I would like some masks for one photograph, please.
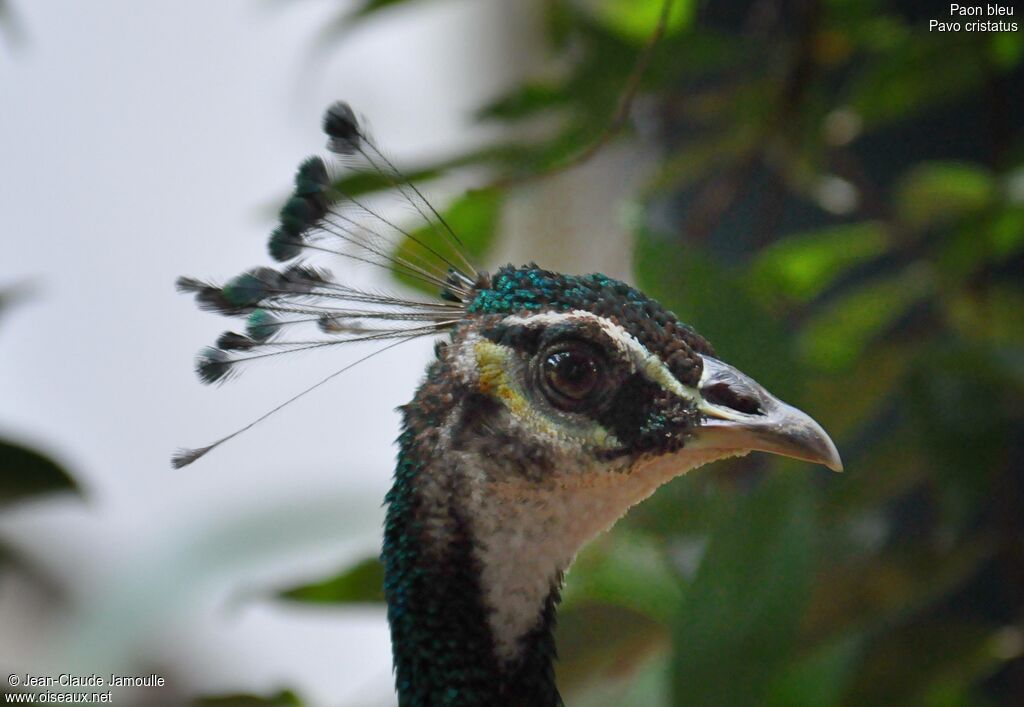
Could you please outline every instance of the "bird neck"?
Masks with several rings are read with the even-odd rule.
[[[438,450],[443,449],[440,410],[418,405],[406,407],[406,427],[399,440],[399,456],[393,485],[386,498],[387,510],[382,558],[385,566],[385,586],[399,704],[403,707],[434,705],[465,707],[496,704],[546,707],[562,704],[555,685],[553,663],[555,653],[553,634],[560,577],[551,585],[529,629],[518,639],[515,657],[502,657],[493,632],[492,615],[482,584],[483,572],[473,524],[455,486],[460,476],[441,466]]]
[[[608,464],[597,474],[575,455],[551,448],[514,425],[504,405],[459,381],[457,357],[442,355],[432,365],[413,402],[403,408],[404,424],[394,482],[386,498],[387,509],[382,554],[398,696],[402,707],[500,705],[547,707],[562,704],[554,680],[554,623],[563,574],[582,545],[614,523],[629,508],[679,472],[677,461],[633,468],[623,459],[621,467]]]

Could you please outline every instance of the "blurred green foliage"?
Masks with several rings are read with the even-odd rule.
[[[443,220],[460,241],[464,252],[473,259],[479,259],[488,249],[496,234],[501,204],[500,193],[494,188],[471,193],[453,201],[440,215]],[[440,230],[430,225],[425,225],[410,232],[396,250],[396,255],[415,263],[420,256],[424,255],[423,246],[427,247],[456,265],[460,264],[460,258],[453,250],[450,240],[441,235]],[[395,269],[394,276],[410,287],[423,288],[422,280]]]
[[[366,559],[348,568],[340,574],[325,581],[292,589],[281,593],[282,598],[306,602],[323,603],[382,603],[384,599],[383,585],[384,577],[383,566],[376,557]]]
[[[760,455],[717,465],[670,484],[583,552],[569,575],[559,626],[559,679],[570,705],[928,705],[1024,705],[1024,149],[1019,98],[1024,92],[1024,34],[928,33],[938,7],[906,0],[764,0],[755,3],[678,1],[642,78],[630,120],[636,130],[609,137],[605,132],[662,10],[659,0],[547,0],[540,4],[550,59],[561,69],[526,81],[479,111],[479,119],[513,127],[542,119],[550,129],[407,170],[414,180],[430,180],[462,167],[484,168],[494,182],[451,203],[443,213],[477,257],[491,246],[505,195],[523,182],[542,178],[608,138],[649,141],[661,150],[656,169],[636,195],[635,281],[710,338],[724,357],[818,418],[837,440],[848,471],[839,477]],[[0,505],[76,487],[66,472],[34,451],[0,442]],[[289,602],[381,602],[379,563],[371,557],[318,584],[284,592]],[[343,10],[324,32],[325,39],[418,0],[371,0]],[[205,705],[300,704],[294,693],[266,697],[232,696],[201,701]],[[344,178],[344,189],[357,195],[391,187],[373,174]]]
[[[16,444],[0,440],[0,468],[4,469],[0,476],[0,505],[22,501],[34,496],[61,491],[77,491],[77,486],[69,474],[51,460],[39,453]]]
[[[10,505],[61,492],[79,493],[79,488],[71,474],[51,459],[41,453],[10,441],[0,439],[0,509]],[[7,315],[7,311],[28,295],[29,289],[24,285],[0,287],[0,321]]]
[[[298,706],[302,703],[296,694],[288,690],[265,696],[241,694],[202,698],[193,702],[194,707],[283,707]]]
[[[13,442],[0,439],[0,511],[26,502],[44,499],[60,493],[80,493],[78,486],[71,475],[55,462],[42,453]],[[32,560],[13,547],[9,547],[0,540],[0,584],[5,578],[5,574],[16,573],[25,580],[34,584],[40,595],[60,599],[60,588]],[[6,311],[24,293],[21,288],[0,289],[0,319]],[[17,694],[23,691],[8,686],[6,682],[0,689],[0,696]]]
[[[11,441],[0,439],[0,510],[12,505],[62,492],[80,493],[78,486],[71,475],[59,465],[44,454]],[[24,286],[0,288],[0,320],[4,317],[9,309],[26,295]],[[4,555],[3,549],[0,545],[0,571]]]
[[[465,165],[489,169],[493,188],[469,193],[453,206],[474,216],[459,223],[459,234],[483,249],[488,243],[503,193],[561,168],[602,139],[643,139],[661,148],[657,169],[637,193],[636,281],[708,337],[725,358],[820,419],[838,442],[848,471],[837,476],[760,455],[717,465],[670,484],[583,552],[569,575],[559,629],[560,681],[571,705],[1024,705],[1024,198],[1024,145],[1018,98],[1024,93],[1024,34],[928,33],[928,21],[945,9],[908,1],[810,0],[705,3],[679,2],[640,82],[631,122],[638,130],[618,137],[605,134],[633,68],[656,24],[661,2],[549,0],[541,4],[550,57],[562,70],[516,87],[480,111],[479,118],[513,127],[543,118],[551,128],[413,170],[426,180]],[[331,581],[290,595],[313,600],[365,601],[371,559]],[[352,16],[361,21],[415,0],[367,3]]]
[[[41,499],[63,492],[79,493],[79,489],[71,476],[53,461],[37,451],[0,439],[0,511],[24,502]],[[33,561],[14,548],[7,545],[0,538],[0,582],[6,573],[17,573],[27,580],[36,583],[40,589],[53,597],[60,589],[54,585],[52,578],[43,574]]]

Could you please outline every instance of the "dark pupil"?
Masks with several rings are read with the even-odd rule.
[[[559,351],[548,356],[545,363],[545,377],[552,388],[563,396],[576,400],[582,399],[594,388],[598,378],[598,369],[595,360],[589,355],[585,353],[572,351]]]

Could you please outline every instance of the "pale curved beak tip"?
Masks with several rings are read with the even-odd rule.
[[[844,465],[837,448],[830,438],[825,437],[828,441],[829,450],[829,454],[819,462],[831,470],[831,471],[839,473],[844,471]]]
[[[694,442],[702,447],[729,450],[761,451],[822,465],[835,472],[842,472],[844,468],[838,449],[826,430],[807,413],[780,400],[740,371],[712,357],[705,356],[702,386],[726,386],[736,391],[736,395],[755,400],[758,408],[756,413],[743,412],[727,405],[705,400],[701,402],[705,418]]]
[[[770,451],[797,459],[820,464],[835,472],[842,472],[844,468],[838,449],[829,435],[819,423],[801,410],[782,403],[780,405],[783,421],[780,426],[782,433],[775,441],[776,448]]]

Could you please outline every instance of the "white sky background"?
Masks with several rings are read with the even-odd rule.
[[[253,368],[223,388],[203,388],[191,370],[193,355],[231,322],[199,311],[172,287],[178,274],[227,278],[254,264],[266,264],[267,206],[287,191],[294,169],[307,154],[322,151],[319,117],[328,103],[343,97],[368,117],[380,142],[400,161],[448,154],[471,140],[469,113],[519,71],[509,59],[525,31],[500,1],[426,2],[367,23],[325,54],[311,54],[311,46],[341,4],[330,0],[177,0],[173,2],[13,0],[28,41],[18,51],[0,42],[0,285],[30,282],[37,294],[0,319],[0,435],[44,449],[70,468],[88,492],[88,500],[40,503],[0,517],[0,532],[71,587],[79,614],[57,618],[35,615],[17,588],[0,584],[0,668],[31,672],[122,669],[133,659],[161,667],[173,682],[212,691],[267,691],[293,686],[314,704],[389,704],[390,657],[384,612],[295,608],[237,598],[299,572],[312,579],[379,547],[380,502],[390,480],[399,417],[392,410],[410,397],[429,354],[429,342],[414,342],[369,361],[191,467],[174,473],[167,462],[175,447],[209,442],[368,350],[336,351]]]

